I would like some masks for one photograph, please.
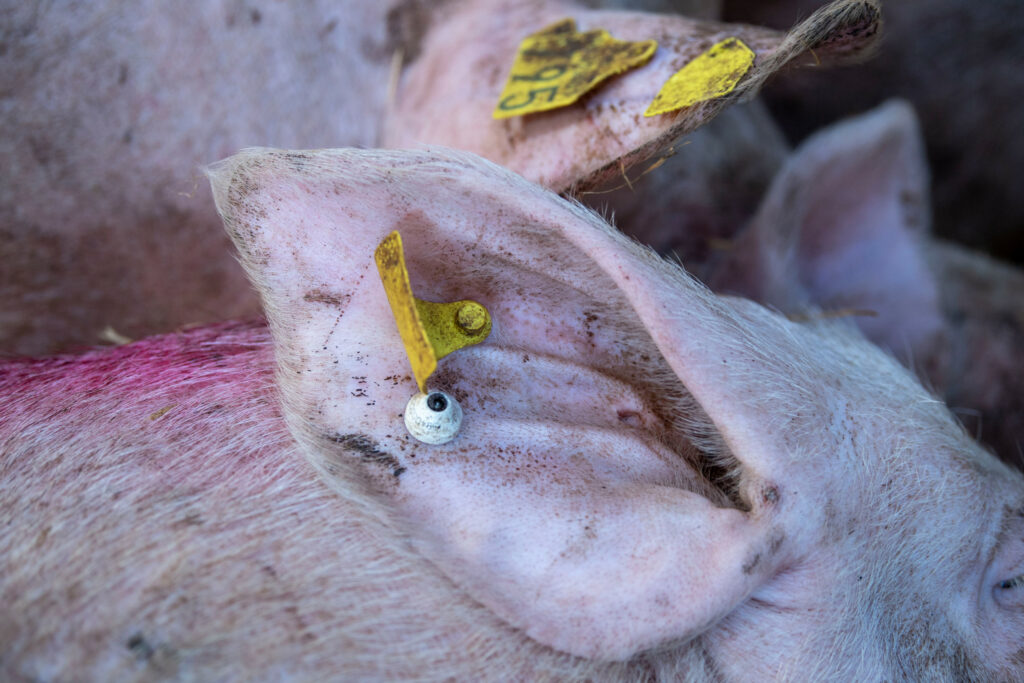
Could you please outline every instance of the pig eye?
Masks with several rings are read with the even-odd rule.
[[[993,598],[998,605],[1004,608],[1018,610],[1024,608],[1024,575],[1019,575],[1012,578],[1003,580],[995,584],[993,592]]]
[[[433,391],[427,394],[418,393],[409,400],[405,410],[404,419],[409,434],[419,441],[430,444],[442,444],[451,441],[458,433],[462,420],[462,410],[457,401],[450,395],[441,391]]]
[[[1024,575],[1020,575],[1012,579],[1006,580],[999,583],[998,586],[1001,589],[1006,590],[1024,587]]]

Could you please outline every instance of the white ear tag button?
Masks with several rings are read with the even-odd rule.
[[[418,393],[411,398],[407,404],[404,416],[405,423],[410,435],[422,442],[430,444],[442,444],[451,441],[458,433],[462,420],[462,410],[457,401],[446,392],[434,391],[428,394]]]

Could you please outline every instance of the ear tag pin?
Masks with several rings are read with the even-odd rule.
[[[435,370],[440,359],[457,350],[482,342],[489,335],[492,325],[490,315],[484,306],[474,301],[464,300],[448,303],[438,303],[421,300],[413,296],[400,234],[394,230],[375,249],[375,258],[381,279],[420,392],[426,395],[426,383]]]

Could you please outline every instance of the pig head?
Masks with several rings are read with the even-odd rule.
[[[1024,372],[1019,359],[1024,343],[1024,272],[931,236],[928,171],[915,112],[905,102],[893,101],[869,113],[835,125],[808,139],[788,160],[775,179],[751,225],[712,268],[711,285],[720,292],[744,294],[792,316],[850,314],[867,337],[894,353],[936,389],[976,436],[1006,461],[1024,466]]]
[[[519,638],[593,662],[637,662],[661,675],[735,679],[1019,678],[1024,609],[1024,478],[981,449],[911,374],[840,319],[789,320],[748,300],[714,295],[680,269],[622,236],[586,210],[472,155],[433,149],[419,152],[250,150],[216,165],[210,172],[218,209],[264,304],[272,335],[284,418],[299,449],[340,496],[391,518],[419,554]],[[416,386],[373,260],[374,247],[393,229],[403,234],[414,293],[431,301],[473,298],[489,308],[495,326],[486,342],[446,357],[428,385],[455,396],[466,415],[459,436],[446,445],[424,445],[407,435],[401,415]]]

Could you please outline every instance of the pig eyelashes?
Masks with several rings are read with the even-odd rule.
[[[1024,573],[1011,579],[1003,581],[998,584],[998,588],[1006,590],[1016,589],[1024,586]]]

